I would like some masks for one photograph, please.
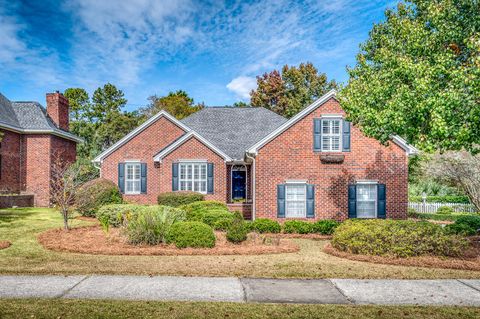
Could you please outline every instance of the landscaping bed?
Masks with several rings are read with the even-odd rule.
[[[107,234],[100,226],[77,227],[67,232],[60,229],[51,229],[39,235],[38,240],[45,248],[56,251],[63,251],[99,255],[162,255],[166,256],[179,255],[250,255],[267,254],[290,253],[299,251],[299,247],[292,242],[286,239],[280,239],[274,240],[268,236],[254,235],[250,234],[247,240],[238,244],[234,244],[227,241],[224,232],[215,232],[216,240],[215,247],[211,248],[177,248],[173,245],[160,244],[156,245],[135,245],[129,244],[118,228],[111,228]]]
[[[6,249],[6,248],[10,247],[11,243],[8,241],[4,240],[0,240],[0,250],[2,249]]]
[[[328,254],[337,257],[348,259],[354,261],[368,262],[378,264],[412,266],[417,267],[438,268],[464,270],[480,271],[480,246],[477,242],[475,250],[470,251],[471,258],[459,258],[428,256],[424,256],[404,258],[355,254],[350,253],[338,250],[332,247],[331,243],[328,243],[324,246],[323,251]],[[471,255],[476,253],[476,257]]]

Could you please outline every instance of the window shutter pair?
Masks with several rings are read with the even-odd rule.
[[[386,184],[377,184],[377,218],[386,219]],[[357,218],[356,207],[356,184],[352,184],[348,186],[348,218]]]
[[[342,151],[345,152],[349,152],[350,150],[350,132],[351,124],[349,121],[343,120],[342,123]],[[314,151],[321,151],[321,143],[322,135],[321,120],[320,118],[316,118],[315,120],[314,118]]]
[[[286,211],[285,205],[286,206],[286,184],[278,184],[277,187],[277,218],[286,218],[285,210]],[[315,193],[313,184],[306,184],[306,211],[307,209],[306,216],[308,218],[314,218],[315,214]]]
[[[207,193],[209,194],[213,194],[214,192],[214,164],[212,163],[207,163]],[[179,163],[172,163],[172,191],[178,191],[179,189]]]
[[[122,194],[125,193],[125,163],[118,163],[118,186]],[[147,164],[145,163],[140,163],[141,177],[141,193],[144,194],[147,192]]]

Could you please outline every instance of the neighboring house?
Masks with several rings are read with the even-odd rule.
[[[37,102],[16,102],[10,101],[4,96],[0,94],[0,192],[15,193],[27,193],[34,194],[34,201],[36,206],[49,206],[52,168],[52,163],[57,158],[65,163],[75,162],[76,156],[76,144],[82,140],[69,132],[69,108],[68,101],[60,92],[46,94],[47,105],[46,109]]]
[[[142,203],[155,203],[158,195],[163,192],[189,190],[205,193],[206,199],[226,202],[231,210],[241,210],[247,218],[269,218],[283,220],[290,218],[313,220],[323,219],[370,218],[407,218],[407,206],[408,156],[417,153],[416,149],[397,136],[386,147],[374,139],[364,136],[359,129],[344,120],[345,114],[335,97],[335,91],[331,91],[288,120],[264,108],[223,108],[207,107],[180,121],[163,111],[154,116],[97,157],[94,161],[101,169],[101,176],[117,183],[127,201]]]

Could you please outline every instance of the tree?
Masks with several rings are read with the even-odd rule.
[[[332,89],[337,88],[336,81],[327,81],[327,76],[323,73],[319,73],[312,63],[308,62],[306,63],[301,63],[298,67],[285,65],[282,69],[282,72],[275,70],[257,77],[257,89],[251,91],[251,105],[264,107],[288,118],[293,116],[327,92]]]
[[[150,117],[162,110],[164,110],[178,119],[182,119],[196,112],[205,106],[201,104],[194,105],[194,101],[184,90],[179,90],[175,92],[169,92],[169,94],[165,96],[161,97],[154,95],[149,97],[150,103],[147,107],[141,109],[139,113],[146,117]]]
[[[250,105],[242,101],[240,101],[233,103],[232,107],[233,106],[234,107],[245,108],[250,107]]]
[[[478,152],[480,141],[480,23],[479,15],[480,2],[476,0],[413,0],[398,4],[397,10],[387,10],[385,21],[374,26],[369,35],[369,39],[361,45],[356,66],[348,69],[350,80],[340,95],[340,100],[350,119],[361,127],[365,134],[385,142],[393,134],[399,134],[425,151],[466,149],[472,152]]]
[[[69,226],[68,222],[73,211],[74,200],[76,193],[85,181],[83,178],[79,178],[82,173],[82,167],[78,165],[66,163],[59,152],[53,155],[51,171],[51,190],[50,190],[52,201],[55,207],[58,208],[63,217],[64,229],[69,231]]]
[[[97,88],[94,92],[92,99],[92,107],[89,113],[89,118],[97,123],[102,122],[113,113],[119,113],[128,101],[124,98],[124,94],[122,90],[117,89],[115,85],[108,83],[101,87]]]
[[[448,183],[461,189],[465,192],[474,206],[480,211],[480,154],[474,155],[466,151],[456,152],[450,151],[443,154],[437,153],[428,164],[425,169],[428,174],[441,182]]]

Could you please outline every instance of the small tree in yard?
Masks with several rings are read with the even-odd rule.
[[[428,164],[426,168],[426,173],[439,180],[452,184],[464,190],[467,195],[474,206],[480,211],[480,155],[473,155],[470,153],[465,151],[461,152],[455,152],[451,151],[443,154],[436,154]]]
[[[82,166],[66,162],[59,154],[54,154],[51,170],[51,196],[53,205],[60,210],[63,218],[64,226],[64,230],[69,230],[69,226],[68,221],[73,209],[75,195],[79,188],[85,181]]]

